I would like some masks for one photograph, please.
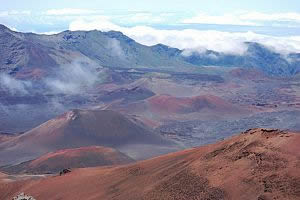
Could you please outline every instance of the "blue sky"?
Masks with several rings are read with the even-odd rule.
[[[152,12],[159,11],[192,11],[196,12],[199,11],[204,11],[209,13],[220,14],[227,12],[232,12],[236,10],[254,10],[262,12],[300,12],[300,5],[298,0],[223,0],[169,0],[118,0],[60,0],[42,1],[38,0],[1,0],[2,4],[0,10],[20,10],[27,9],[35,11],[45,10],[49,9],[68,8],[70,7],[75,8],[96,9],[111,10],[126,10],[124,11],[135,10],[148,11]]]
[[[254,31],[258,33],[276,35],[298,35],[300,24],[300,5],[299,0],[212,0],[128,0],[55,0],[48,1],[31,0],[0,0],[1,5],[0,10],[0,23],[21,31],[46,32],[67,30],[71,22],[79,18],[91,18],[97,16],[103,16],[110,17],[110,20],[116,24],[125,26],[148,25],[161,28],[170,29],[194,28],[207,29],[219,30],[246,31]]]
[[[258,41],[271,46],[282,52],[287,50],[300,52],[300,5],[299,0],[181,0],[61,0],[42,1],[38,0],[0,0],[0,23],[16,31],[51,34],[66,30],[92,30],[96,29],[102,31],[117,30],[122,32],[143,44],[150,45],[161,43],[180,48],[187,48],[191,47],[200,49],[205,48],[230,52],[243,52],[243,41]]]

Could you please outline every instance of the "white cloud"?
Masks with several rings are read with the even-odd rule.
[[[209,30],[204,30],[206,31],[192,29],[178,30],[163,30],[155,29],[147,26],[123,27],[115,24],[104,18],[91,21],[82,20],[74,21],[70,24],[70,30],[93,30],[95,29],[103,31],[107,31],[111,30],[120,31],[142,44],[150,46],[160,43],[181,49],[193,49],[199,51],[203,51],[203,49],[208,49],[220,52],[235,54],[243,54],[247,48],[243,42],[258,42],[266,45],[281,53],[296,52],[300,52],[300,41],[299,37],[279,37],[263,35],[250,32],[235,32],[237,33]]]
[[[45,84],[48,86],[49,90],[55,93],[74,94],[78,94],[82,93],[82,88],[86,88],[92,86],[97,80],[97,73],[94,66],[87,65],[87,63],[83,64],[79,61],[74,61],[72,64],[61,66],[61,69],[57,72],[57,76],[53,78],[49,78],[45,80]]]
[[[81,94],[84,88],[88,88],[92,86],[97,82],[98,78],[98,74],[97,69],[102,66],[92,64],[86,60],[77,60],[69,64],[60,66],[60,69],[56,71],[56,76],[52,76],[42,80],[41,84],[46,85],[45,91],[54,93],[73,94]],[[36,84],[29,80],[23,80],[17,79],[7,74],[0,73],[0,91],[4,91],[12,95],[21,95],[23,96],[31,94],[33,90],[35,93],[39,92],[43,93],[43,90],[37,90],[33,88],[33,85]]]
[[[27,81],[18,80],[10,76],[3,73],[1,74],[0,75],[0,89],[1,89],[8,92],[13,95],[17,95],[15,94],[21,95],[25,95],[29,93],[28,91],[32,86],[31,82]]]
[[[93,30],[97,29],[103,31],[118,30],[121,28],[117,25],[116,25],[109,21],[109,18],[104,16],[100,16],[91,20],[89,19],[82,19],[76,20],[70,23],[69,28],[69,30]]]
[[[122,59],[126,58],[125,57],[125,54],[120,44],[120,40],[119,42],[118,40],[114,38],[110,40],[108,40],[107,44],[107,48],[110,52],[111,51],[112,54],[117,56]]]
[[[31,32],[39,34],[48,35],[52,35],[57,34],[61,31],[53,31],[45,32],[41,32],[31,31]]]

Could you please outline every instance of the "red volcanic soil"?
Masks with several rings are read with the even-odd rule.
[[[5,134],[1,134],[0,132],[0,143],[5,142],[12,139],[13,137],[14,139],[14,135]]]
[[[1,172],[0,173],[0,186],[1,188],[1,183],[2,183],[6,182],[5,177],[6,179],[7,175]],[[0,196],[1,196],[1,195],[0,194]]]
[[[159,112],[176,113],[180,114],[197,112],[202,111],[208,110],[217,112],[222,113],[222,112],[229,113],[234,113],[239,111],[239,109],[233,105],[227,102],[219,97],[210,95],[191,97],[178,98],[166,95],[161,95],[150,98],[149,99],[149,103],[152,109]]]
[[[125,166],[110,168],[94,168],[78,169],[64,176],[50,177],[38,180],[27,180],[20,185],[18,181],[4,184],[0,184],[0,199],[8,199],[22,191],[38,199],[89,199],[122,200],[126,199],[135,200],[169,200],[173,199],[184,200],[207,200],[236,199],[251,200],[255,199],[262,200],[280,199],[291,200],[300,199],[300,153],[299,149],[300,135],[293,133],[275,130],[253,129],[239,135],[215,144],[174,153],[167,155]]]
[[[11,174],[24,173],[36,174],[53,173],[57,173],[63,169],[70,168],[80,168],[101,166],[116,165],[126,164],[135,161],[124,154],[112,148],[97,146],[92,146],[90,147],[84,147],[72,149],[68,149],[62,150],[44,155],[34,160],[25,162],[18,165],[2,168],[2,170],[6,172]]]
[[[45,78],[46,73],[45,71],[41,69],[36,68],[34,69],[29,69],[20,71],[22,72],[17,72],[16,74],[16,78],[28,80],[28,79],[33,80],[39,80],[43,78],[44,76]]]
[[[121,102],[115,102],[107,106],[108,109],[116,110],[116,111],[133,115],[140,120],[149,126],[155,128],[163,124],[166,122],[174,120],[179,121],[199,120],[204,119],[206,120],[209,119],[213,120],[220,119],[232,118],[233,116],[238,117],[248,114],[253,112],[252,108],[243,108],[237,105],[234,105],[221,98],[217,96],[211,95],[205,95],[190,97],[177,97],[166,95],[157,95],[141,101],[125,104]]]
[[[7,175],[1,172],[0,173],[0,178],[2,178],[6,176]]]
[[[38,157],[47,153],[59,150],[89,146],[100,146],[113,147],[120,150],[122,147],[122,152],[134,152],[134,155],[129,155],[135,159],[143,159],[151,157],[151,154],[157,155],[174,151],[167,148],[175,145],[174,143],[167,140],[158,134],[155,133],[149,128],[140,122],[132,119],[113,111],[105,110],[73,110],[43,124],[11,140],[0,144],[0,166],[11,164],[16,164],[30,160],[36,159]],[[137,145],[145,145],[144,153],[141,149],[136,149]],[[148,154],[146,157],[144,154],[145,150]],[[163,152],[159,151],[160,148]]]
[[[238,69],[234,69],[229,72],[231,76],[235,77],[235,78],[251,80],[263,79],[267,78],[261,71],[254,69],[236,68]]]

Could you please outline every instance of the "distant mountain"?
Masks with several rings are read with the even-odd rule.
[[[149,47],[138,43],[119,32],[113,31],[108,32],[94,31],[65,31],[61,33],[49,36],[30,33],[20,33],[12,31],[2,25],[0,27],[0,42],[1,46],[0,55],[0,70],[8,72],[12,74],[25,73],[29,73],[37,69],[41,69],[43,73],[48,73],[52,71],[60,65],[67,64],[77,59],[82,61],[86,64],[98,64],[105,67],[124,67],[128,68],[141,67],[172,67],[173,69],[176,67],[193,66],[185,62],[180,58],[172,57],[171,59],[167,50],[157,51],[155,47]]]
[[[0,24],[0,71],[4,71],[8,73],[21,76],[25,73],[28,77],[40,75],[50,74],[60,65],[71,63],[75,60],[79,60],[86,65],[96,64],[104,67],[125,68],[153,68],[170,69],[176,71],[192,71],[191,67],[202,66],[208,66],[241,67],[258,69],[268,75],[277,76],[288,76],[297,74],[300,70],[299,61],[300,55],[295,53],[284,56],[258,43],[250,42],[244,43],[249,47],[244,55],[233,55],[207,50],[201,53],[194,52],[189,55],[184,56],[183,51],[176,48],[172,48],[162,44],[158,44],[153,46],[146,46],[138,43],[120,32],[112,31],[107,32],[95,31],[66,31],[53,35],[41,35],[30,33],[21,33],[12,31]]]
[[[34,159],[44,154],[55,151],[64,149],[91,146],[95,145],[115,148],[135,159],[143,159],[178,149],[175,144],[156,133],[139,121],[127,117],[117,112],[106,110],[73,110],[47,122],[19,136],[0,144],[0,166],[8,164],[15,164]]]
[[[208,50],[202,53],[195,52],[188,56],[184,58],[185,61],[195,65],[204,66],[210,65],[214,66],[237,67],[243,67],[253,69],[257,69],[263,72],[268,75],[277,76],[287,76],[294,75],[300,72],[299,58],[300,58],[299,54],[290,54],[286,56],[280,54],[275,52],[268,48],[258,43],[246,42],[247,47],[247,51],[242,55],[230,55],[213,51]]]
[[[124,154],[115,149],[106,147],[96,146],[91,146],[89,147],[84,147],[72,149],[66,149],[46,154],[34,160],[28,161],[17,165],[0,168],[0,170],[10,174],[27,173],[34,174],[57,173],[64,169],[71,168],[80,168],[101,166],[117,165],[126,164],[135,161]]]

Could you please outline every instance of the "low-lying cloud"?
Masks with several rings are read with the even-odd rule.
[[[245,42],[259,42],[279,52],[284,54],[292,52],[300,52],[300,40],[298,36],[280,37],[259,34],[252,32],[229,32],[210,30],[198,30],[194,29],[174,30],[163,30],[145,26],[123,27],[115,24],[104,18],[100,18],[96,20],[86,20],[82,19],[73,21],[68,28],[71,30],[94,30],[109,31],[111,30],[120,31],[142,44],[151,46],[160,43],[181,49],[192,49],[196,51],[203,51],[203,49],[208,49],[220,52],[242,55],[247,49]]]
[[[79,61],[75,61],[77,62],[74,62],[70,65],[65,65],[60,67],[60,70],[58,70],[55,77],[46,79],[45,84],[49,89],[52,93],[74,94],[78,94],[82,92],[82,89],[90,87],[97,81],[97,75],[95,67],[88,64],[82,63]]]
[[[29,81],[18,80],[14,78],[13,77],[3,73],[4,74],[0,74],[0,89],[9,93],[12,95],[16,95],[17,94],[21,95],[25,95],[29,93],[29,91],[32,87],[32,83]]]
[[[56,74],[39,82],[34,82],[27,80],[22,80],[14,78],[14,77],[4,73],[0,74],[0,91],[3,91],[13,96],[23,96],[36,94],[45,92],[55,94],[64,94],[69,95],[82,93],[82,90],[90,87],[94,85],[98,79],[98,74],[96,70],[96,66],[84,62],[76,61],[71,64],[60,66],[60,69],[56,71]]]
[[[125,58],[125,54],[120,44],[120,40],[119,42],[118,40],[114,38],[107,40],[107,49],[109,50],[111,54],[120,58],[123,59]]]

